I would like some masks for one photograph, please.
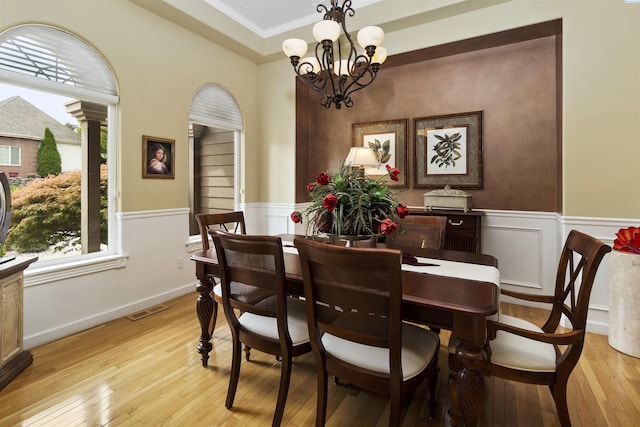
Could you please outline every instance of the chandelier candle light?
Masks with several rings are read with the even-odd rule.
[[[339,0],[331,0],[330,7],[320,4],[316,8],[319,13],[324,13],[323,20],[313,26],[313,36],[318,42],[315,49],[315,56],[304,57],[307,51],[307,42],[301,39],[288,39],[283,42],[283,51],[290,59],[295,72],[299,78],[324,97],[321,103],[326,109],[335,104],[336,109],[340,109],[342,104],[350,108],[353,104],[351,94],[370,85],[374,80],[380,67],[387,57],[387,50],[380,46],[384,37],[384,31],[378,26],[368,26],[361,29],[357,36],[358,44],[364,49],[364,53],[358,53],[345,24],[345,15],[354,16],[355,12],[351,6],[351,0],[344,0],[341,6],[338,5]],[[341,31],[349,45],[344,44],[345,55],[343,58],[343,46],[340,42]]]

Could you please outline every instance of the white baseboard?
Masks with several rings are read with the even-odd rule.
[[[131,303],[64,324],[24,337],[23,342],[24,349],[29,349],[105,323],[114,319],[122,317],[143,309],[159,304],[186,294],[192,292],[194,293],[194,308],[197,295],[195,291],[196,287],[196,281],[192,284],[182,286],[170,291],[151,296]],[[194,340],[197,340],[197,331],[194,331]]]

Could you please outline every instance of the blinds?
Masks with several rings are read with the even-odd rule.
[[[242,116],[235,100],[226,90],[219,86],[213,85],[206,85],[199,90],[193,98],[190,107],[190,120],[199,124],[231,130],[241,130],[243,126]]]
[[[77,37],[59,29],[44,25],[34,25],[17,26],[0,34],[0,69],[48,81],[42,86],[51,87],[53,83],[69,86],[88,92],[94,92],[112,97],[117,96],[117,87],[112,71],[105,61],[93,48]]]

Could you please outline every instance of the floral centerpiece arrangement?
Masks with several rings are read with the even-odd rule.
[[[617,238],[615,239],[613,249],[623,252],[628,252],[640,254],[640,227],[627,227],[629,228],[620,229],[616,234]]]
[[[403,219],[409,212],[406,206],[396,200],[385,182],[387,174],[376,179],[364,176],[359,171],[343,165],[334,173],[322,172],[318,175],[316,181],[307,185],[312,201],[311,205],[301,212],[296,211],[291,214],[291,218],[294,223],[304,223],[306,227],[306,235],[324,233],[340,236],[360,236],[381,234],[389,235],[397,228],[399,220]],[[387,165],[388,176],[391,180],[398,181],[399,169]]]

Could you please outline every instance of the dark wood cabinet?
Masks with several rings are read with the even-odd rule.
[[[428,210],[410,209],[410,215],[438,215],[447,217],[447,224],[445,234],[445,245],[444,249],[467,252],[477,253],[481,253],[482,244],[482,219],[484,212],[471,210],[466,212],[454,210]]]

